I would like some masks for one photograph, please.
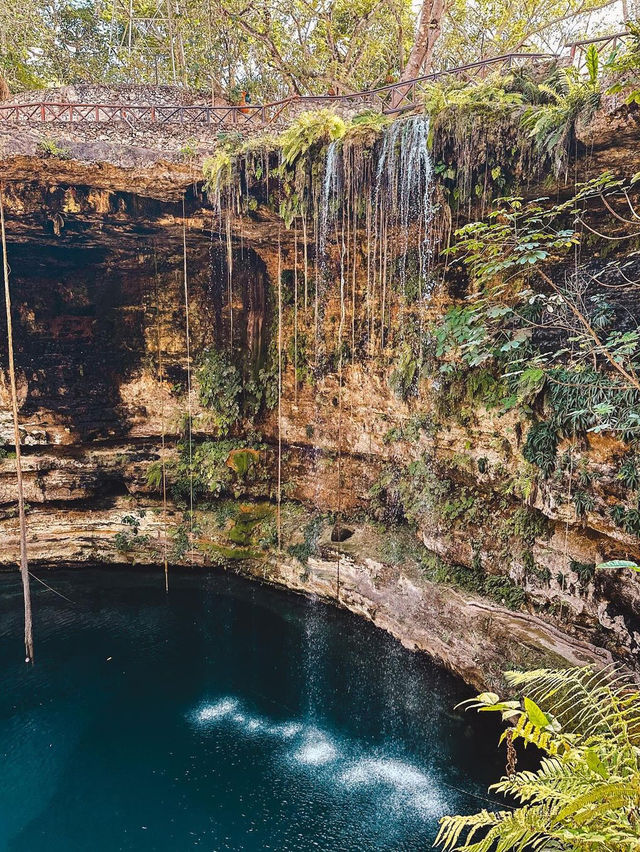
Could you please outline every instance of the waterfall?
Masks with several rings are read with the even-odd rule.
[[[429,228],[433,213],[432,195],[433,183],[433,167],[428,147],[429,121],[428,116],[418,115],[391,124],[384,132],[379,156],[374,193],[374,206],[380,209],[385,222],[396,236],[399,247],[399,274],[403,295],[406,291],[407,265],[411,227],[418,227],[418,238],[420,293],[423,294],[427,279],[430,254],[430,239]]]
[[[328,231],[339,189],[339,167],[340,163],[338,141],[334,140],[329,145],[327,149],[319,215],[320,229],[320,238],[319,243],[321,259],[325,256],[327,243]]]

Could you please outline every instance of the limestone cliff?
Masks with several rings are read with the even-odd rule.
[[[382,307],[382,327],[389,323],[389,335],[375,358],[359,357],[356,324],[329,292],[320,313],[314,299],[315,236],[285,226],[260,194],[245,215],[224,216],[212,209],[200,179],[206,139],[184,153],[184,132],[172,131],[172,152],[150,137],[88,140],[80,129],[58,128],[54,148],[33,131],[4,131],[2,165],[14,304],[30,559],[39,568],[98,562],[160,564],[167,553],[170,563],[232,566],[273,582],[333,597],[440,660],[476,684],[497,683],[502,666],[619,658],[635,666],[640,645],[640,584],[631,572],[595,573],[595,565],[610,558],[640,558],[639,539],[611,521],[612,504],[632,505],[617,472],[629,446],[606,433],[585,435],[571,458],[590,485],[590,500],[579,514],[567,496],[567,473],[537,478],[521,454],[530,414],[517,405],[507,411],[470,397],[446,396],[437,377],[422,375],[404,399],[393,379],[403,352],[403,336],[390,330],[402,318],[400,299]],[[2,565],[15,565],[18,549],[10,412],[3,378],[0,417],[0,529]],[[225,429],[201,392],[203,359],[225,345],[229,381],[242,381],[239,416]],[[353,228],[352,304],[366,280],[366,237]],[[312,342],[320,324],[326,339],[341,323],[354,344],[345,356]],[[443,280],[433,291],[424,317],[438,316],[454,298],[455,282]],[[601,138],[597,157],[622,159],[629,153],[621,134]],[[277,399],[278,278],[279,269],[283,379],[279,417]],[[355,534],[341,545],[328,541],[336,517]],[[277,552],[278,461],[281,457],[281,552]],[[162,461],[167,478],[166,502],[158,470]],[[363,298],[362,325],[372,322]],[[327,254],[337,258],[340,237]],[[188,358],[186,331],[187,306],[190,330]]]

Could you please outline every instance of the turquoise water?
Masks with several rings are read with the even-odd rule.
[[[486,804],[459,790],[480,794],[501,772],[494,721],[452,710],[457,701],[471,694],[461,683],[358,618],[319,603],[265,588],[226,574],[174,575],[168,598],[160,574],[91,570],[46,575],[46,580],[74,601],[73,605],[34,584],[36,666],[23,664],[20,586],[16,575],[0,575],[0,850],[14,852],[102,852],[106,850],[328,850],[424,850],[431,845],[441,814],[476,810]]]

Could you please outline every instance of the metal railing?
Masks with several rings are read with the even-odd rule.
[[[564,45],[567,52],[560,54],[514,52],[431,73],[408,81],[393,83],[372,90],[342,95],[296,96],[263,105],[183,106],[166,106],[45,102],[21,104],[0,104],[0,122],[21,123],[114,124],[122,121],[132,127],[139,125],[162,125],[207,126],[227,130],[237,129],[243,131],[283,123],[298,113],[311,108],[329,105],[347,109],[372,108],[385,113],[398,112],[414,108],[424,103],[428,85],[443,78],[452,77],[468,80],[485,77],[492,69],[502,70],[541,62],[560,61],[582,65],[587,46],[597,44],[616,46],[628,34],[617,33],[613,35]]]

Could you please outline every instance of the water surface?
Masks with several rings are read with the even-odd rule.
[[[359,618],[316,602],[266,588],[227,574],[174,575],[168,598],[160,574],[95,569],[46,575],[46,581],[73,600],[73,605],[34,584],[36,666],[23,664],[20,585],[17,575],[0,575],[0,851],[5,852],[103,852],[115,850],[325,850],[329,852],[379,850],[425,850],[432,844],[441,814],[476,811],[487,803],[476,799],[501,772],[495,721],[453,711],[455,703],[472,694],[458,681]]]

